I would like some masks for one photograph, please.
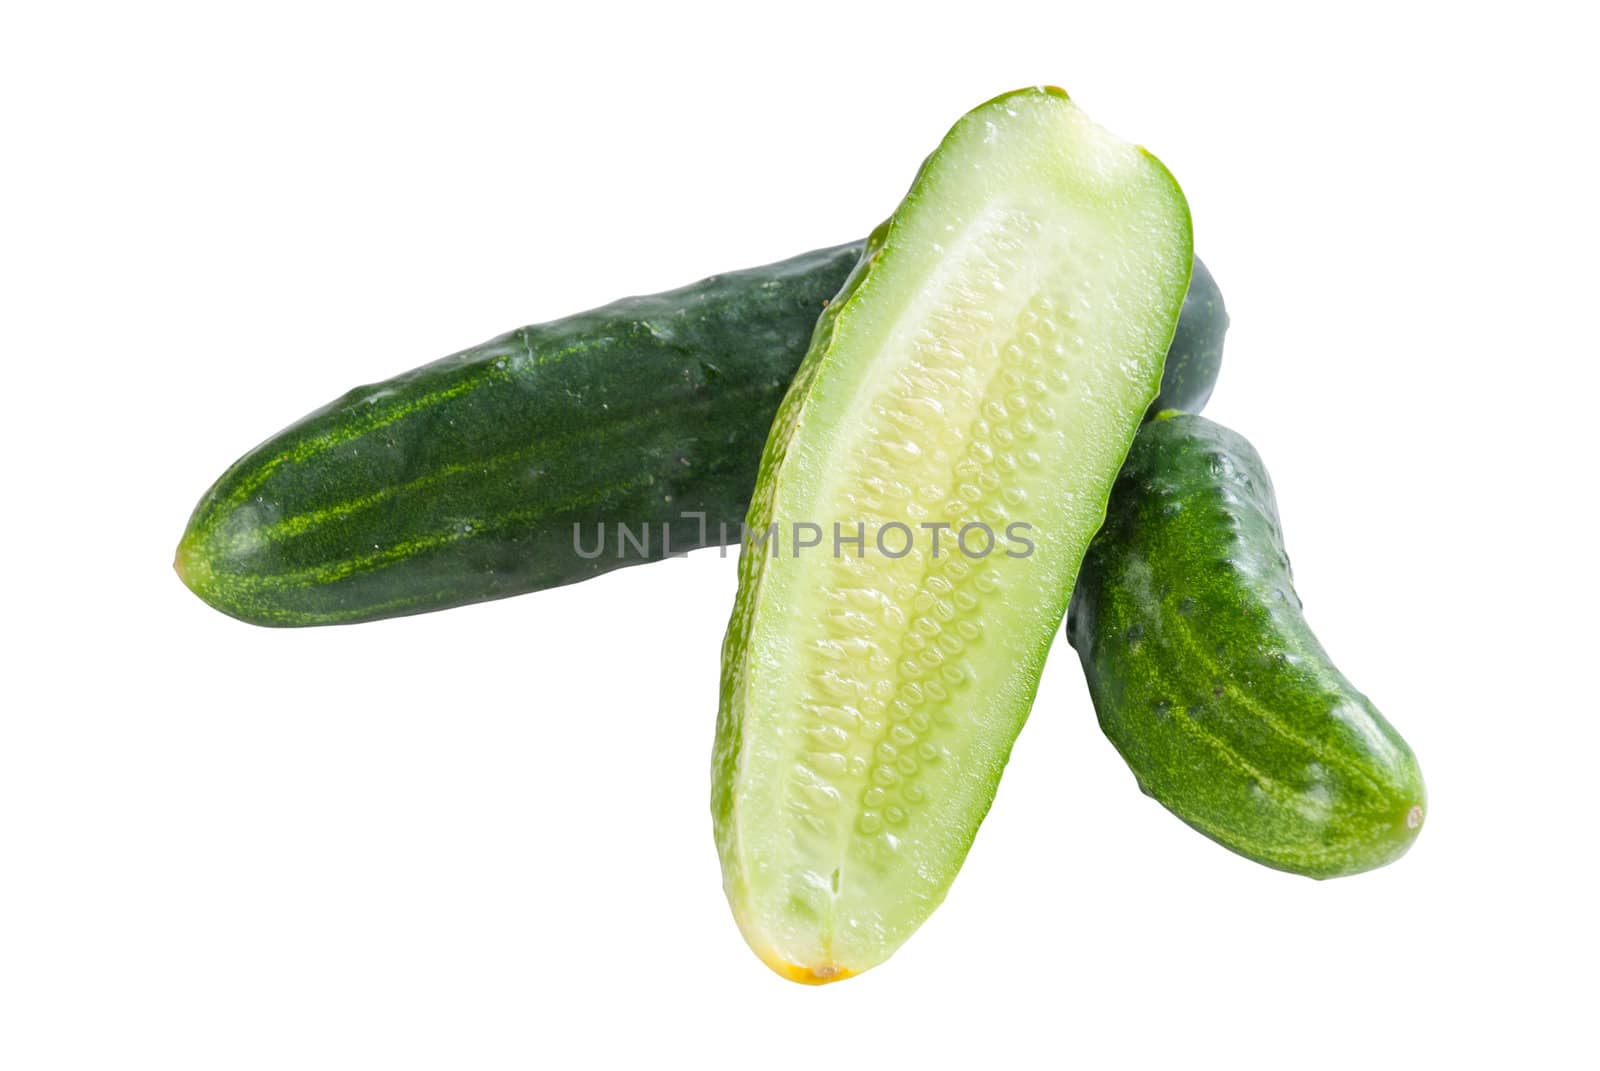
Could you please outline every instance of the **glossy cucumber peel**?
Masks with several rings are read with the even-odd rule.
[[[352,623],[443,609],[584,580],[620,567],[738,539],[766,432],[811,338],[819,313],[858,261],[865,242],[856,242],[709,278],[671,292],[630,298],[553,322],[530,326],[380,383],[358,388],[283,430],[243,456],[209,489],[194,510],[176,555],[179,575],[206,602],[233,617],[264,626],[303,626]],[[1216,377],[1226,320],[1215,284],[1199,260],[1154,408],[1198,408]],[[627,524],[632,541],[624,543],[616,524]]]
[[[1086,555],[1073,600],[1069,634],[1080,655],[1101,726],[1131,768],[1142,789],[1191,825],[1234,851],[1272,867],[1317,878],[1356,873],[1389,863],[1405,852],[1418,834],[1427,804],[1420,769],[1408,745],[1365,696],[1338,671],[1305,621],[1292,581],[1270,479],[1256,451],[1240,435],[1199,416],[1171,413],[1141,429],[1115,486],[1106,522]]]
[[[292,626],[349,623],[430,611],[574,582],[719,541],[719,520],[737,536],[767,429],[826,302],[859,258],[859,242],[709,279],[670,293],[631,298],[554,322],[524,328],[381,383],[358,388],[267,440],[232,465],[197,504],[178,549],[176,566],[185,583],[214,608],[257,625]],[[648,550],[617,535],[617,523],[647,534]]]
[[[738,594],[724,646],[721,700],[713,762],[713,815],[726,892],[743,935],[769,967],[796,981],[819,983],[857,974],[887,958],[941,902],[989,806],[1012,744],[1026,717],[1086,545],[1101,521],[1113,478],[1157,386],[1192,264],[1189,213],[1176,182],[1154,158],[1093,125],[1059,90],[1029,89],[995,99],[954,126],[828,310],[772,427],[751,501],[749,531],[778,534],[743,548]],[[934,549],[930,522],[1002,532],[1024,522],[1032,553],[1013,544],[984,556]],[[800,524],[838,525],[848,534],[863,524],[864,554],[830,545],[792,553]],[[905,540],[877,541],[897,522],[916,531],[910,552],[895,558]]]
[[[1201,259],[1196,256],[1188,289],[1164,366],[1160,390],[1144,417],[1148,421],[1167,409],[1195,413],[1202,411],[1209,399],[1219,374],[1229,320],[1222,294],[1211,273]]]

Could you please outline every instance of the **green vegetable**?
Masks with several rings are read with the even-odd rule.
[[[615,568],[738,539],[764,438],[827,300],[837,292],[865,244],[858,242],[711,278],[670,293],[628,299],[555,322],[526,328],[378,384],[359,388],[279,433],[238,460],[200,500],[180,545],[176,565],[185,582],[214,608],[255,624],[289,626],[349,623],[435,610],[584,580]],[[1215,285],[1199,261],[1156,407],[1192,408],[1194,384],[1210,392],[1226,324]]]
[[[622,566],[736,538],[766,432],[823,307],[858,258],[860,245],[845,245],[710,279],[671,293],[630,299],[548,324],[528,327],[382,383],[357,389],[271,438],[236,462],[200,500],[179,547],[176,567],[187,584],[214,608],[263,626],[346,623],[427,611],[580,581]],[[725,539],[717,522],[733,522]]]
[[[1093,125],[1059,90],[1028,89],[973,110],[953,128],[827,312],[772,428],[753,495],[736,602],[724,647],[721,703],[713,765],[713,812],[726,893],[747,942],[771,968],[796,981],[823,982],[858,973],[886,959],[937,906],[965,857],[1035,693],[1041,668],[1121,461],[1157,386],[1191,268],[1189,212],[1176,182],[1154,158]]]
[[[1241,436],[1201,417],[1179,414],[1147,424],[1136,440],[1112,494],[1108,517],[1085,559],[1074,598],[1069,635],[1080,654],[1101,726],[1130,766],[1141,788],[1189,824],[1232,850],[1270,866],[1318,878],[1354,873],[1389,863],[1407,850],[1422,825],[1426,797],[1418,764],[1406,743],[1370,702],[1336,669],[1303,618],[1284,547],[1271,482],[1255,450]]]
[[[1174,336],[1167,355],[1159,394],[1144,417],[1149,421],[1162,411],[1173,410],[1196,413],[1204,409],[1220,372],[1225,337],[1229,320],[1220,290],[1206,265],[1196,256],[1190,282]]]

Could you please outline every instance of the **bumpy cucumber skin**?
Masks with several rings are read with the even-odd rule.
[[[1209,399],[1219,374],[1229,320],[1221,292],[1207,266],[1196,256],[1193,263],[1189,289],[1185,297],[1177,328],[1166,358],[1159,394],[1145,415],[1147,421],[1166,409],[1193,413],[1201,412]]]
[[[719,275],[666,294],[630,298],[555,322],[527,327],[386,381],[361,387],[294,423],[239,459],[202,497],[181,540],[176,565],[184,581],[211,606],[238,619],[263,626],[307,626],[360,622],[445,609],[581,581],[617,568],[737,540],[766,431],[811,338],[820,312],[861,258],[864,241],[809,252],[775,264]],[[1214,282],[1199,260],[1151,414],[1169,408],[1197,409],[1216,378],[1226,320]],[[650,528],[650,552],[618,554],[617,522]],[[606,524],[604,551],[596,558],[574,551],[573,524],[589,552],[597,546],[595,524]]]
[[[1317,878],[1357,873],[1389,863],[1407,851],[1422,825],[1426,795],[1415,755],[1377,709],[1335,667],[1303,618],[1284,547],[1271,483],[1257,452],[1240,435],[1198,416],[1176,413],[1149,423],[1139,432],[1114,489],[1106,522],[1090,546],[1074,593],[1069,636],[1080,655],[1101,726],[1133,771],[1142,789],[1192,826],[1235,852],[1278,869]]]
[[[718,521],[730,524],[736,540],[767,430],[825,304],[859,258],[862,243],[849,243],[758,268],[713,277],[677,291],[625,300],[551,323],[524,328],[388,381],[356,389],[271,438],[236,462],[200,500],[180,545],[176,567],[187,584],[213,607],[253,624],[291,626],[354,622],[429,611],[556,586],[663,556],[662,524],[668,525],[673,554],[719,541]],[[652,528],[648,555],[618,547],[617,523]],[[574,524],[587,551],[594,550],[600,523],[607,525],[603,554],[587,559],[575,550]]]

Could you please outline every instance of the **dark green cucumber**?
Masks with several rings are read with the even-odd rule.
[[[1074,595],[1068,635],[1080,654],[1101,726],[1131,768],[1142,789],[1199,831],[1241,854],[1275,868],[1319,878],[1355,873],[1386,864],[1406,852],[1422,825],[1426,794],[1415,757],[1399,734],[1335,667],[1302,616],[1282,538],[1271,482],[1257,452],[1241,436],[1199,416],[1177,413],[1144,425],[1113,489],[1107,519],[1086,555]]]
[[[700,547],[737,541],[767,429],[809,342],[819,313],[859,259],[863,242],[810,252],[775,264],[713,277],[671,293],[627,299],[561,320],[522,329],[381,383],[358,388],[282,431],[238,460],[200,500],[179,547],[176,566],[186,583],[213,607],[248,622],[279,627],[349,623],[430,611],[552,587]],[[1180,407],[1214,379],[1226,322],[1202,310],[1222,307],[1209,274],[1195,261],[1195,293],[1176,336],[1206,339],[1170,355],[1157,408]]]
[[[1229,319],[1220,289],[1204,263],[1196,257],[1178,325],[1167,355],[1159,394],[1146,413],[1146,421],[1167,410],[1178,410],[1191,413],[1201,412],[1209,400],[1220,370]]]
[[[810,339],[818,315],[860,256],[860,242],[809,253],[765,267],[716,276],[677,291],[633,298],[543,325],[527,327],[382,383],[358,388],[279,433],[238,460],[200,500],[180,545],[176,566],[186,583],[213,607],[254,624],[289,626],[354,622],[429,611],[561,585],[719,540],[718,521],[733,525],[725,541],[736,540],[770,421]],[[616,523],[629,525],[630,539],[617,538]]]

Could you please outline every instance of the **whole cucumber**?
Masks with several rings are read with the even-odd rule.
[[[598,309],[517,331],[383,382],[357,388],[273,436],[235,462],[200,499],[177,550],[176,568],[186,584],[212,607],[245,621],[274,627],[350,623],[437,610],[580,581],[620,567],[738,540],[766,432],[810,341],[818,316],[860,258],[863,241],[710,278],[667,294],[626,298]],[[1214,382],[1226,323],[1214,282],[1196,260],[1195,288],[1176,335],[1203,341],[1173,348],[1157,409],[1193,403],[1197,385]]]
[[[1307,624],[1294,589],[1270,479],[1256,451],[1241,436],[1198,415],[1166,414],[1141,428],[1115,485],[1105,523],[1090,546],[1074,594],[1068,635],[1081,658],[1101,727],[1128,763],[1142,789],[1199,831],[1240,854],[1275,868],[1318,878],[1356,873],[1389,863],[1408,850],[1423,822],[1426,793],[1415,756],[1400,735],[1334,665]]]

